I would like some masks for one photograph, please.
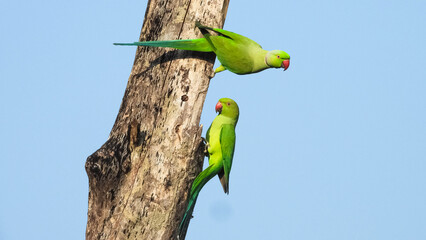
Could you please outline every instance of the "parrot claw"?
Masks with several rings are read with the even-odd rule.
[[[209,157],[209,153],[208,149],[210,146],[208,142],[205,146],[205,148],[204,153],[206,157]]]
[[[214,70],[214,75],[217,73],[227,70],[226,69],[223,65],[221,65]]]
[[[208,149],[210,146],[209,144],[204,137],[200,137],[202,138],[202,141],[204,145],[204,153],[207,158],[209,155]]]

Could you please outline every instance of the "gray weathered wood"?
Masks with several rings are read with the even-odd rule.
[[[168,240],[176,238],[177,229],[186,207],[188,194],[192,181],[201,170],[203,158],[201,136],[201,129],[199,122],[210,79],[213,73],[214,54],[160,48],[138,47],[134,63],[118,115],[109,137],[105,144],[88,158],[85,165],[89,180],[89,203],[86,239],[161,239]],[[196,19],[206,26],[223,27],[229,0],[151,0],[148,4],[140,37],[140,41],[200,38],[201,34],[194,25]]]

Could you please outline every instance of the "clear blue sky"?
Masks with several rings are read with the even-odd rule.
[[[255,39],[266,49],[283,49],[292,56],[289,71],[269,70],[249,76],[240,76],[225,72],[218,74],[211,82],[201,122],[208,126],[215,116],[214,105],[220,97],[231,97],[240,104],[241,114],[237,130],[237,144],[230,181],[230,195],[224,195],[218,180],[214,178],[201,192],[186,239],[218,239],[353,240],[357,239],[392,240],[426,240],[426,1],[403,1],[290,1],[231,1],[224,28]],[[136,48],[112,46],[113,42],[138,40],[147,1],[0,1],[0,146],[1,158],[0,190],[0,239],[71,240],[84,238],[87,212],[88,182],[84,167],[85,159],[106,141],[117,114],[134,58]],[[206,233],[215,228],[218,234]]]

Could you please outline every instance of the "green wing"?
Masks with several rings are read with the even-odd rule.
[[[222,125],[222,127],[220,135],[220,142],[222,154],[223,164],[223,173],[222,171],[218,174],[225,193],[229,193],[229,177],[231,169],[234,152],[235,142],[236,137],[235,136],[235,128],[233,125],[229,124],[224,124],[226,125]]]
[[[253,44],[256,46],[261,47],[259,44],[249,38],[246,37],[236,33],[221,29],[204,26],[202,25],[198,22],[196,22],[196,26],[201,30],[203,29],[207,29],[215,32],[219,34],[219,36],[212,36],[205,31],[202,31],[204,37],[209,38],[215,39],[226,38],[230,40],[232,40],[238,43],[249,44]]]
[[[254,61],[253,57],[256,57],[257,52],[262,51],[262,49],[260,45],[254,41],[244,36],[226,30],[204,26],[198,23],[197,22],[197,27],[198,27],[217,56],[218,59],[223,66],[226,69],[237,74],[244,74],[251,73],[255,70]],[[219,35],[211,35],[208,30],[216,32]],[[264,61],[263,56],[261,60]],[[225,69],[220,69],[223,71]]]

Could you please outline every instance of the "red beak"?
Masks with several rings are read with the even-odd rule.
[[[284,68],[284,71],[287,70],[290,64],[290,60],[288,58],[287,60],[283,60],[282,64],[282,68]]]
[[[218,102],[215,107],[215,111],[221,113],[222,110],[222,106],[221,102]]]

